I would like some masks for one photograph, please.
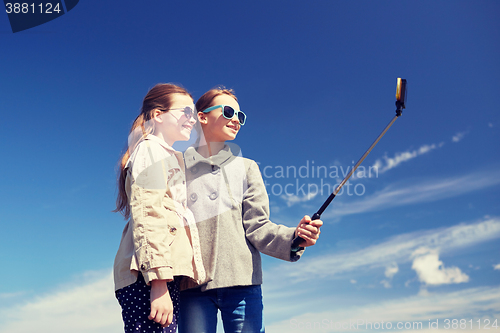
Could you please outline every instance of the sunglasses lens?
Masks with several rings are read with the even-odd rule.
[[[234,115],[234,111],[235,112],[233,108],[229,106],[224,106],[223,114],[225,118],[230,119],[232,119]]]
[[[184,113],[186,117],[186,118],[190,119],[193,115],[194,114],[194,110],[190,107],[185,107],[184,109]]]
[[[239,123],[242,125],[244,125],[246,119],[246,115],[242,112],[240,111],[238,114]]]
[[[231,119],[234,117],[235,111],[232,107],[228,106],[224,106],[224,109],[223,114],[226,119]],[[244,113],[240,111],[240,112],[237,113],[240,125],[242,125],[245,123],[246,117]]]

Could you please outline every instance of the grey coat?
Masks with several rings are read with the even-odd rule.
[[[291,252],[291,244],[294,234],[295,228],[275,224],[269,220],[269,200],[259,168],[255,161],[237,156],[239,149],[236,145],[226,146],[218,154],[209,158],[204,158],[192,147],[188,148],[184,155],[186,168],[187,192],[188,206],[194,214],[199,233],[202,256],[208,282],[202,285],[202,290],[236,286],[258,285],[262,283],[262,272],[260,252],[283,260],[292,261],[298,260],[304,251]]]

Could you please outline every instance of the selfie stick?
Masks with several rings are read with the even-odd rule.
[[[395,121],[399,117],[402,115],[402,111],[405,107],[406,97],[406,79],[397,78],[397,82],[396,101],[395,103],[397,108],[396,111],[396,115],[385,128],[382,132],[363,155],[352,169],[344,179],[337,187],[334,192],[330,195],[320,208],[311,218],[311,220],[315,220],[320,219],[321,215],[328,206],[336,196],[340,190],[375,146]],[[300,244],[305,240],[300,237],[296,237],[292,243],[292,249],[298,249]]]

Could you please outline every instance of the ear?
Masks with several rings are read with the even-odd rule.
[[[157,109],[156,108],[153,112],[152,118],[157,122],[162,124],[163,120],[160,116],[163,112]]]
[[[201,125],[202,124],[207,124],[208,120],[207,118],[207,114],[203,112],[199,111],[201,112],[198,112],[198,119]]]

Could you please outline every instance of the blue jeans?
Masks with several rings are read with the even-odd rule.
[[[217,314],[219,309],[221,312],[221,316],[225,333],[264,333],[262,293],[260,285],[255,285],[251,286],[242,286],[214,289],[203,292],[198,288],[186,290],[181,292],[180,301],[179,328],[179,333],[215,333],[217,325]]]

